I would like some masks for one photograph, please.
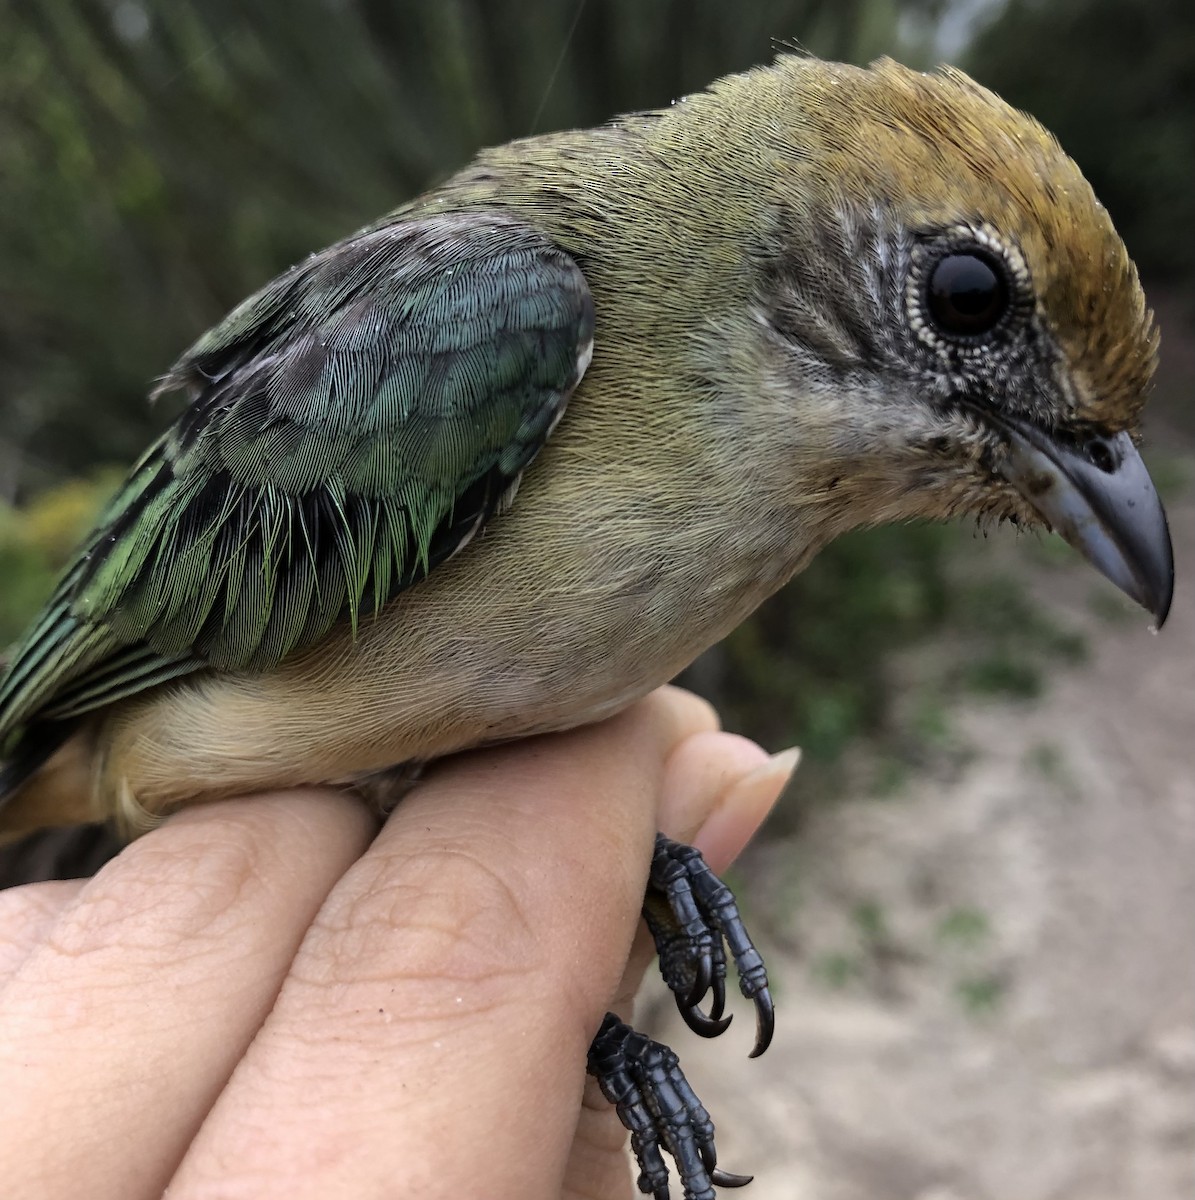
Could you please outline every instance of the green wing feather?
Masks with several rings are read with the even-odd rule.
[[[19,768],[19,743],[45,743],[45,728],[199,668],[260,671],[319,639],[339,619],[355,623],[460,549],[495,509],[548,437],[581,374],[593,329],[592,300],[578,266],[533,229],[505,215],[478,212],[379,225],[307,259],[243,303],[181,358],[157,390],[187,392],[189,407],[141,459],[0,678],[0,746]]]

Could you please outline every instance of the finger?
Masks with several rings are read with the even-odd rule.
[[[374,825],[360,803],[343,795],[311,791],[223,803],[189,810],[131,846],[80,890],[0,994],[0,1172],[6,1196],[64,1196],[77,1194],[80,1179],[86,1179],[88,1198],[125,1200],[160,1195],[183,1151],[271,1004],[302,935],[334,881],[365,847]]]
[[[71,880],[26,885],[0,890],[0,991],[18,967],[43,940],[65,909],[83,887],[83,881]]]
[[[369,852],[334,890],[306,940],[275,1008],[171,1184],[171,1199],[204,1196],[369,1197],[401,1193],[429,1198],[484,1195],[487,1200],[557,1198],[581,1098],[586,1050],[620,977],[640,911],[665,763],[679,740],[716,724],[708,705],[670,689],[599,726],[462,758],[439,769],[401,804]],[[230,1180],[229,1162],[243,1165]]]
[[[756,834],[787,787],[800,761],[801,751],[795,747],[769,756],[755,743],[739,736],[698,734],[687,740],[674,754],[669,764],[660,816],[663,832],[700,850],[712,870],[721,874],[737,857]],[[716,793],[711,803],[695,802],[693,798],[703,796],[706,788]]]
[[[698,733],[676,748],[667,765],[660,809],[661,826],[668,835],[701,847],[715,870],[722,871],[758,829],[786,787],[799,755],[794,750],[770,757],[752,741],[729,734]],[[626,1152],[627,1133],[595,1081],[589,1079],[561,1200],[593,1200],[636,1196],[633,1165]],[[645,971],[655,958],[655,947],[645,928],[637,937],[623,978],[611,1008],[629,1019]]]

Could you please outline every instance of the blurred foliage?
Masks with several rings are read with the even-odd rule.
[[[785,42],[834,58],[867,61],[883,52],[926,66],[943,0],[367,0],[12,0],[0,12],[0,497],[22,500],[21,510],[0,506],[0,647],[14,636],[41,599],[111,480],[94,474],[98,464],[130,461],[166,419],[143,403],[149,380],[229,307],[287,265],[377,216],[460,165],[480,146],[552,128],[599,123],[617,112],[662,105],[724,73],[767,60]],[[949,580],[962,538],[958,530],[913,526],[844,537],[753,621],[700,661],[686,678],[724,707],[728,724],[778,746],[800,740],[813,762],[832,763],[847,742],[890,721],[890,653],[948,624],[983,628],[989,651],[959,685],[1026,693],[1038,686],[1037,668],[1022,665],[1017,638],[1049,655],[1068,652],[1025,606]],[[972,62],[980,76],[1057,127],[1128,228],[1149,268],[1189,272],[1192,245],[1168,241],[1163,230],[1190,227],[1191,188],[1190,20],[1181,0],[1152,0],[1129,18],[1116,0],[1015,1],[981,37]],[[942,739],[946,708],[930,697],[912,722],[918,737]]]
[[[971,45],[963,65],[1010,102],[1037,115],[1078,162],[1110,212],[1143,273],[1153,279],[1190,283],[1195,277],[1195,241],[1187,233],[1195,224],[1195,7],[1187,0],[1010,0]]]
[[[44,491],[19,510],[0,501],[0,580],[4,581],[0,591],[0,650],[17,638],[36,609],[43,602],[76,546],[89,530],[102,505],[114,492],[120,477],[113,471],[102,471],[90,477],[71,480]]]

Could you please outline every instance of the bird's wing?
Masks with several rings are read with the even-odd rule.
[[[503,214],[482,213],[383,224],[310,257],[238,307],[181,358],[158,390],[187,392],[189,407],[138,463],[0,679],[0,756],[24,726],[62,721],[198,668],[261,671],[320,638],[338,619],[355,623],[458,551],[508,496],[558,420],[589,359],[593,326],[592,299],[579,266],[532,228]]]

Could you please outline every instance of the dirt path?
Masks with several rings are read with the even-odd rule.
[[[976,756],[951,778],[920,778],[890,800],[856,799],[814,812],[797,837],[764,845],[750,861],[748,897],[767,928],[780,1017],[777,1039],[766,1057],[749,1063],[746,1010],[720,1043],[700,1043],[653,997],[647,1006],[718,1120],[720,1158],[727,1168],[757,1174],[743,1200],[1188,1200],[1195,1195],[1195,566],[1195,493],[1169,504],[1181,582],[1164,636],[1152,637],[1140,618],[1113,625],[1091,613],[1092,575],[1081,566],[1042,577],[1042,600],[1087,635],[1089,662],[1056,672],[1046,696],[1029,706],[964,700],[951,719]]]

